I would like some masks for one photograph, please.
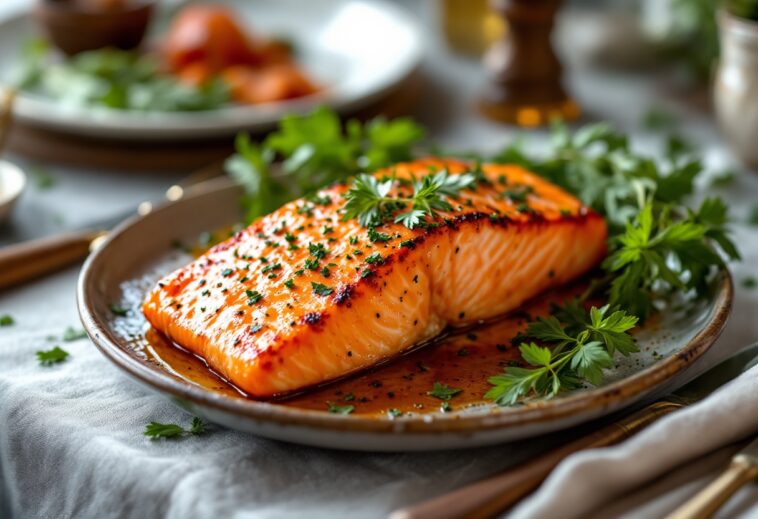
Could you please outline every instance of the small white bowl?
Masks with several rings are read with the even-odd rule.
[[[26,185],[26,177],[22,170],[17,166],[4,160],[0,160],[0,223],[7,219]]]

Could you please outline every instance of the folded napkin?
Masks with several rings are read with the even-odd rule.
[[[622,513],[616,501],[646,486],[647,503],[637,499],[637,505],[646,505],[644,509],[637,509],[635,514],[641,517],[663,517],[715,477],[719,471],[725,469],[729,458],[737,449],[732,444],[758,433],[758,365],[723,387],[706,399],[686,409],[667,416],[637,435],[618,446],[581,452],[568,458],[556,468],[550,477],[535,494],[520,504],[509,516],[515,519],[602,517],[604,509],[615,509],[616,513],[607,512],[607,516],[617,516]],[[733,516],[738,511],[758,515],[758,488],[754,484],[733,500],[728,516]],[[673,475],[672,470],[707,456],[714,451],[718,451],[709,465],[711,470],[704,474],[690,466],[684,469],[692,476],[686,479],[686,474]],[[650,502],[657,492],[649,487],[657,484],[665,490],[671,490],[666,483],[676,477],[680,486],[687,486],[675,496]]]

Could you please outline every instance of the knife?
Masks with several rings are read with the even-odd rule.
[[[497,475],[416,505],[397,510],[390,514],[390,519],[482,519],[492,517],[513,505],[538,487],[564,458],[581,450],[603,447],[619,443],[665,415],[702,399],[755,364],[758,359],[758,343],[747,347],[737,354],[714,367],[666,397],[614,422],[545,454]],[[744,462],[740,461],[741,482],[746,477],[742,469]],[[731,478],[736,474],[736,469],[731,472]]]
[[[107,235],[110,230],[128,217],[139,214],[144,215],[152,210],[153,202],[141,202],[137,208],[91,224],[82,229],[24,242],[0,248],[0,290],[29,281],[60,270],[83,260]],[[165,193],[165,201],[172,202],[181,199],[186,189],[216,177],[222,173],[221,163],[215,163],[191,174],[177,184],[170,186]]]
[[[755,439],[732,458],[730,465],[721,475],[692,498],[665,518],[667,519],[705,519],[710,517],[736,492],[746,484],[758,478],[758,439]]]

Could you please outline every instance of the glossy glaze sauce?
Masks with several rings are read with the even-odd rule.
[[[482,324],[464,331],[453,332],[446,337],[422,348],[399,357],[386,364],[304,392],[276,400],[279,404],[299,408],[325,411],[352,407],[351,414],[394,416],[456,410],[485,403],[484,395],[491,386],[488,382],[489,377],[502,373],[504,367],[518,363],[521,355],[511,341],[534,317],[547,314],[551,303],[558,303],[579,292],[583,287],[576,286],[546,295],[518,312],[492,323]],[[145,345],[143,350],[149,358],[177,376],[215,392],[242,398],[251,398],[209,369],[202,359],[170,342],[158,331],[150,329],[144,334]],[[461,391],[448,400],[442,400],[429,394],[436,382]]]

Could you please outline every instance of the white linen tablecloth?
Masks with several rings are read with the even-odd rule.
[[[153,420],[188,424],[190,418],[163,398],[128,380],[85,339],[63,344],[47,337],[60,337],[67,326],[78,326],[74,295],[77,267],[43,280],[0,294],[0,314],[12,314],[17,324],[0,329],[0,518],[219,517],[255,518],[304,517],[382,517],[395,508],[417,502],[497,472],[557,443],[562,434],[509,445],[464,451],[421,454],[371,454],[332,451],[286,444],[213,427],[206,436],[155,442],[143,436],[145,424]],[[726,434],[754,430],[758,396],[754,372],[695,408],[671,416],[622,446],[575,455],[560,467],[542,489],[515,511],[517,517],[656,517],[673,508],[721,469],[734,446],[708,453],[726,443]],[[73,170],[50,166],[57,184],[46,192],[32,189],[24,196],[12,226],[0,230],[0,240],[19,239],[68,227],[130,207],[145,198],[156,198],[176,177],[122,176],[115,172]],[[476,63],[448,55],[430,35],[430,55],[423,69],[429,84],[413,115],[432,129],[432,137],[447,148],[493,150],[514,138],[514,131],[478,118],[471,107],[482,74]],[[640,146],[653,147],[653,139],[638,132],[640,116],[651,104],[668,105],[684,116],[686,133],[699,144],[708,163],[716,169],[733,164],[709,118],[673,101],[662,99],[648,78],[582,69],[577,62],[569,84],[587,112],[636,133]],[[734,267],[737,290],[733,317],[715,349],[723,356],[758,338],[758,290],[742,288],[741,280],[758,272],[758,229],[739,223],[734,226],[745,260]],[[724,192],[739,222],[744,222],[758,192],[758,178],[747,172]],[[72,355],[66,363],[41,368],[34,352],[61,344]],[[743,490],[721,516],[758,514],[747,505],[758,498],[754,487]],[[545,142],[545,132],[534,132],[536,147]]]

